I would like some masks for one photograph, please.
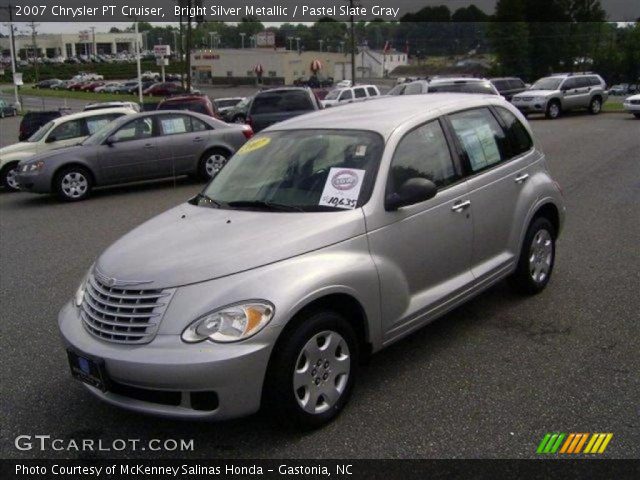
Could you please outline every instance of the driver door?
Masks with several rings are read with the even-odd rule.
[[[394,194],[408,178],[421,177],[433,181],[439,189],[436,196],[426,201],[384,213],[383,218],[367,224],[371,253],[378,269],[381,287],[383,334],[386,342],[424,323],[455,300],[456,296],[473,282],[471,267],[473,227],[467,187],[460,170],[454,163],[449,146],[440,122],[435,120],[413,129],[398,143],[388,175],[387,194]]]
[[[98,153],[98,161],[106,183],[116,183],[135,180],[157,176],[158,163],[156,158],[157,154],[156,127],[152,116],[146,116],[137,118],[125,124],[109,137],[106,143],[99,146]]]

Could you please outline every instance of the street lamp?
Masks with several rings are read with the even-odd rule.
[[[214,47],[214,42],[215,32],[209,32],[210,40],[210,48],[213,49]]]
[[[289,50],[293,50],[292,43],[294,39],[294,37],[290,36],[288,36],[287,39],[289,43]]]
[[[324,40],[322,39],[319,40],[320,52],[324,51],[323,50],[323,46]]]
[[[244,45],[246,33],[242,32],[241,34],[240,32],[241,40],[241,48],[243,49],[245,48]]]
[[[300,37],[295,37],[297,49],[298,52],[300,52],[300,39],[301,41]]]

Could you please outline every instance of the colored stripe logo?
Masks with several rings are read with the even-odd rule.
[[[588,454],[600,454],[604,453],[613,436],[613,433],[569,433],[569,434],[557,432],[558,433],[549,433],[545,434],[536,451],[537,454],[577,454],[581,453]]]

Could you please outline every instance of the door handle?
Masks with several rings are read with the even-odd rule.
[[[202,137],[195,137],[193,140],[194,143],[201,142],[202,142],[203,138],[202,140]]]
[[[145,148],[149,149],[150,148],[154,148],[155,146],[154,144],[148,143],[149,144],[145,144],[144,147]]]
[[[457,212],[455,213],[461,212],[471,206],[471,204],[470,200],[465,200],[467,201],[462,201],[455,203],[452,207],[452,211]]]
[[[516,175],[515,182],[519,184],[524,184],[522,183],[526,182],[529,177],[529,175],[528,173],[524,173],[517,176]]]

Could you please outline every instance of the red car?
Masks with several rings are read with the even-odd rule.
[[[106,83],[103,81],[93,81],[85,84],[79,89],[82,91],[89,91],[93,92],[98,86],[102,86]]]
[[[182,95],[163,100],[158,106],[156,110],[187,110],[192,111],[213,117],[218,119],[222,119],[214,103],[205,95]]]
[[[160,82],[152,85],[148,88],[143,91],[143,95],[156,96],[169,96],[178,94],[185,93],[184,89],[180,85],[176,83],[170,82]]]
[[[90,82],[74,82],[76,83],[68,84],[70,85],[66,88],[69,90],[76,91],[80,91],[83,87],[89,83]]]

